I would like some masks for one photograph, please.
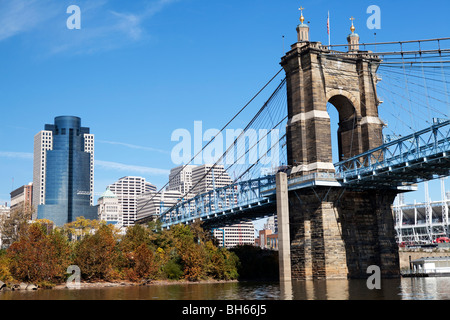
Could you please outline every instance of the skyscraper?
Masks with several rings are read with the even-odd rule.
[[[138,196],[144,193],[152,191],[156,191],[156,187],[149,182],[147,182],[145,178],[139,177],[127,176],[120,179],[114,183],[108,186],[109,190],[113,192],[117,196],[122,209],[123,217],[123,227],[133,226],[137,218],[137,200]]]
[[[192,192],[196,194],[206,192],[213,190],[217,188],[224,187],[233,183],[227,171],[225,170],[223,165],[205,164],[197,167],[192,168]]]
[[[176,190],[166,190],[161,192],[153,191],[147,192],[140,195],[137,199],[137,209],[136,220],[146,219],[151,218],[150,220],[156,219],[161,213],[175,205],[179,202],[183,194]]]
[[[168,190],[181,192],[183,195],[191,191],[192,185],[192,170],[197,167],[194,165],[189,165],[183,166],[184,165],[171,169],[169,177],[169,183]]]
[[[57,227],[74,220],[78,217],[83,216],[88,219],[97,219],[97,208],[93,206],[94,149],[94,135],[90,134],[90,128],[81,127],[81,119],[73,116],[61,116],[55,118],[54,124],[46,124],[45,129],[35,136],[33,183],[34,187],[33,204],[37,209],[37,219],[48,219],[54,222]]]

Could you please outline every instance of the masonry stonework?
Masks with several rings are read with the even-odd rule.
[[[332,154],[330,120],[327,110],[327,102],[331,103],[339,112],[339,128],[338,132],[339,160],[343,160],[377,147],[382,144],[382,133],[383,123],[378,116],[378,100],[376,90],[377,77],[376,73],[380,61],[379,57],[368,52],[354,51],[348,53],[331,51],[317,42],[297,42],[282,59],[281,64],[285,70],[287,82],[288,115],[287,136],[288,163],[291,168],[291,176],[309,177],[315,174],[334,173]],[[291,247],[292,279],[367,278],[367,267],[371,265],[379,266],[384,277],[399,277],[399,262],[391,207],[396,195],[396,191],[347,189],[340,187],[314,186],[289,193],[289,212]]]

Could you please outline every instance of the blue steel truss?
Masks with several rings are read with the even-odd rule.
[[[428,128],[391,142],[386,143],[379,147],[346,160],[335,164],[336,170],[336,179],[346,185],[359,185],[366,188],[393,187],[411,184],[434,179],[437,176],[448,176],[450,168],[449,162],[450,142],[450,120],[437,122]]]
[[[368,189],[373,188],[391,188],[408,190],[407,186],[418,182],[431,180],[439,176],[448,176],[450,172],[450,120],[437,122],[429,128],[388,143],[349,159],[335,164],[336,173],[316,173],[304,176],[289,178],[288,183],[288,190],[294,190],[318,186],[358,188]],[[275,193],[276,185],[275,176],[273,175],[236,183],[201,194],[181,202],[162,213],[159,218],[164,229],[172,225],[181,223],[188,224],[197,219],[215,223],[219,225],[242,218],[256,219],[274,213],[276,209],[276,200]]]
[[[274,205],[274,199],[263,192],[269,188],[273,188],[275,184],[275,176],[266,176],[260,178],[236,183],[200,194],[190,199],[181,202],[167,210],[159,217],[163,228],[167,227],[174,224],[183,223],[187,224],[195,220],[207,220],[211,219],[222,220],[231,215],[246,214],[251,214],[255,218],[268,214],[267,209]]]

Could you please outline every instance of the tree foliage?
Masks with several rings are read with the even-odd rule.
[[[82,240],[85,236],[93,234],[99,230],[101,226],[105,225],[105,221],[93,220],[86,219],[83,217],[77,217],[75,221],[66,224],[62,227],[62,231],[66,234],[67,237],[74,241],[78,240]]]
[[[20,205],[14,209],[7,215],[0,215],[0,233],[2,240],[3,246],[7,247],[18,240],[22,230],[27,226],[29,220],[31,220],[34,210],[31,206]]]
[[[162,230],[158,227],[137,225],[128,228],[125,235],[119,236],[114,226],[79,218],[75,222],[68,224],[61,228],[53,228],[51,221],[40,220],[30,225],[26,224],[21,227],[21,232],[17,239],[0,258],[0,279],[35,282],[61,283],[69,276],[66,272],[68,266],[74,264],[80,268],[82,280],[89,281],[106,280],[104,281],[123,280],[137,281],[153,279],[185,279],[191,281],[213,278],[223,280],[237,279],[239,262],[237,255],[226,249],[215,246],[210,233],[204,230],[200,224],[174,226],[169,230]]]
[[[83,280],[107,280],[110,273],[113,270],[118,258],[117,246],[117,242],[114,236],[114,232],[110,226],[103,225],[93,234],[85,234],[82,239],[77,242],[74,249],[74,264],[79,266]]]
[[[55,283],[59,282],[65,278],[65,273],[67,268],[70,264],[70,247],[66,238],[57,230],[52,230],[49,234],[43,225],[38,223],[34,223],[23,228],[20,233],[18,241],[14,242],[7,250],[7,256],[9,260],[9,269],[13,278],[23,281],[36,282],[45,281]]]

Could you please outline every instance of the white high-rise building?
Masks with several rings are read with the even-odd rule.
[[[191,191],[192,185],[192,170],[197,167],[194,165],[189,165],[183,166],[184,165],[171,169],[169,177],[169,183],[168,190],[174,191],[178,191],[184,195],[185,194]]]
[[[255,241],[255,228],[253,222],[249,221],[247,222],[241,222],[237,224],[220,228],[214,228],[213,233],[214,237],[218,240],[219,246],[223,246],[227,248],[231,248],[240,245],[254,245]]]
[[[205,165],[198,166],[192,169],[192,192],[196,194],[201,193],[207,192],[218,188],[223,187],[230,185],[232,181],[225,169],[223,165],[214,165],[214,169],[212,164],[203,164]]]
[[[34,138],[34,152],[33,175],[33,187],[32,206],[36,209],[33,215],[33,219],[35,219],[37,215],[37,206],[40,205],[45,204],[46,170],[46,162],[47,150],[52,150],[53,146],[53,142],[52,131],[43,130],[36,134]]]
[[[133,226],[137,218],[136,214],[137,212],[137,202],[138,196],[144,193],[152,191],[156,191],[156,187],[149,182],[147,182],[145,178],[139,177],[127,176],[120,179],[116,182],[107,187],[118,197],[119,204],[121,205],[123,216],[123,227]]]
[[[179,202],[180,199],[183,195],[179,191],[175,190],[166,190],[159,193],[155,191],[145,193],[139,196],[137,203],[138,208],[137,219],[138,220],[151,217],[154,219],[159,216],[160,213],[163,212]]]
[[[94,207],[94,134],[84,134],[84,151],[90,154],[90,205]]]

